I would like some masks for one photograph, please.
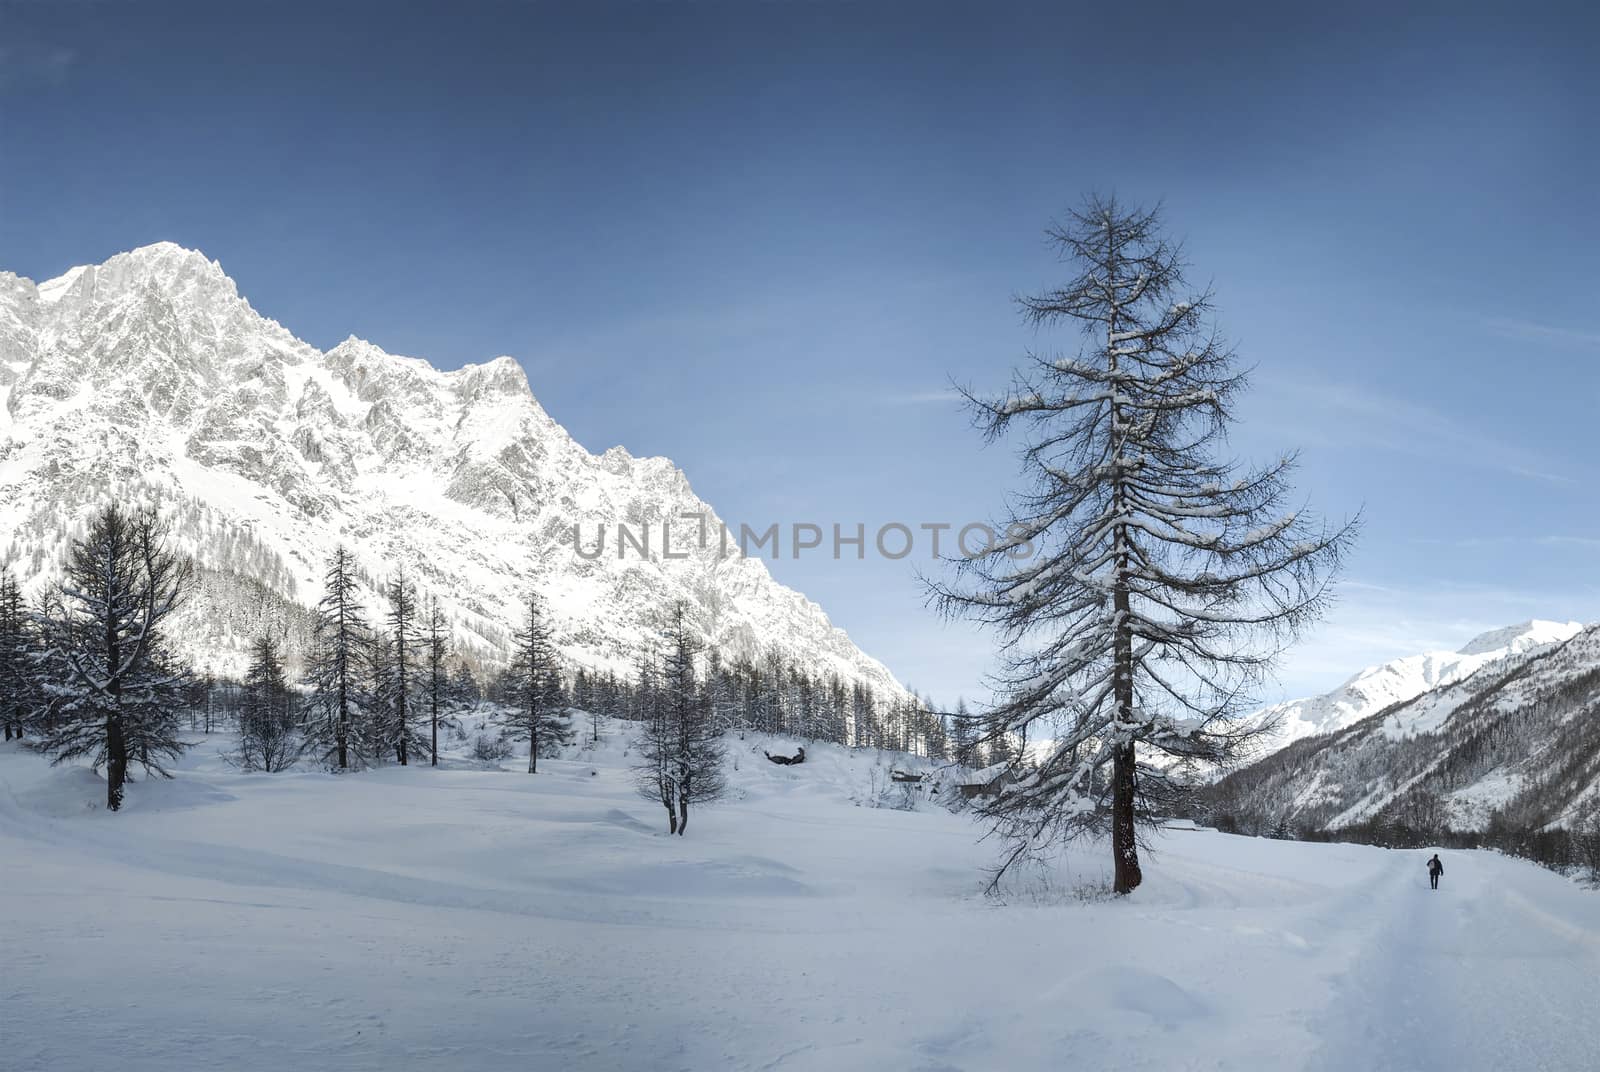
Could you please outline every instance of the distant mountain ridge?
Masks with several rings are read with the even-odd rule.
[[[201,666],[237,671],[247,637],[271,621],[303,641],[329,553],[341,541],[354,551],[375,605],[377,585],[400,568],[442,601],[462,650],[491,661],[503,655],[529,588],[548,599],[559,645],[576,665],[627,672],[658,608],[684,599],[705,638],[730,658],[778,651],[808,673],[872,685],[891,698],[905,693],[886,667],[859,650],[816,604],[774,581],[761,561],[697,546],[680,514],[716,515],[668,458],[635,458],[621,447],[590,455],[541,409],[518,362],[508,356],[446,372],[353,337],[324,353],[255,311],[215,261],[171,243],[157,243],[40,283],[0,271],[0,559],[34,590],[58,574],[65,545],[93,506],[116,497],[157,507],[200,569],[199,588],[173,633],[181,652]],[[658,553],[662,521],[677,523],[679,558],[575,554],[571,530],[581,522],[587,546],[600,528],[651,526]]]
[[[1581,623],[1532,620],[1483,633],[1455,651],[1435,651],[1399,658],[1361,670],[1337,688],[1323,695],[1287,701],[1263,709],[1255,719],[1277,721],[1279,728],[1271,744],[1280,748],[1302,738],[1340,730],[1392,705],[1412,699],[1442,685],[1458,681],[1499,660],[1570,639],[1583,629]]]
[[[1217,812],[1251,830],[1282,823],[1302,831],[1333,831],[1362,824],[1392,822],[1416,830],[1483,831],[1497,821],[1517,830],[1581,829],[1600,820],[1600,625],[1567,634],[1571,624],[1527,623],[1486,635],[1461,649],[1464,659],[1435,686],[1314,736],[1306,736],[1219,781],[1213,791]],[[1370,670],[1351,681],[1365,681]]]

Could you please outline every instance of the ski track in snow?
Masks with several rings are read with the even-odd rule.
[[[1487,853],[1447,852],[1443,888],[1429,891],[1421,852],[1281,842],[1178,830],[1162,836],[1141,890],[1123,902],[1078,904],[1070,890],[1105,873],[1102,853],[1086,847],[997,907],[978,895],[993,853],[969,819],[933,809],[905,812],[855,807],[904,758],[810,743],[803,768],[773,768],[759,753],[791,742],[736,741],[731,799],[693,813],[687,838],[667,838],[654,808],[631,792],[622,732],[615,726],[599,749],[541,763],[541,775],[473,769],[455,756],[441,768],[245,776],[217,762],[218,737],[192,752],[175,781],[136,783],[120,816],[94,808],[104,783],[80,768],[56,768],[11,744],[0,750],[0,1069],[10,1072],[338,1069],[703,1070],[990,1072],[994,1070],[1586,1070],[1600,1067],[1594,984],[1600,964],[1600,897],[1532,865]]]
[[[1581,899],[1596,896],[1553,885],[1503,859],[1490,869],[1473,866],[1487,854],[1453,854],[1472,865],[1448,868],[1436,892],[1410,853],[1399,853],[1370,903],[1382,924],[1341,987],[1324,1032],[1329,1041],[1310,1066],[1318,1070],[1364,1069],[1379,1072],[1443,1069],[1579,1070],[1600,1068],[1600,1033],[1595,1030],[1595,980],[1600,971],[1594,906]],[[1562,907],[1576,910],[1572,919],[1560,916]]]

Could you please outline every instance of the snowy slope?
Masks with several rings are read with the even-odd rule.
[[[1534,620],[1485,633],[1454,652],[1438,651],[1405,657],[1363,669],[1333,691],[1319,696],[1292,700],[1263,709],[1255,718],[1262,721],[1276,721],[1280,727],[1271,744],[1275,749],[1309,736],[1340,730],[1392,705],[1413,699],[1440,686],[1461,680],[1502,659],[1565,641],[1581,630],[1581,623]]]
[[[1143,885],[1126,903],[1078,902],[1073,888],[1104,878],[1103,850],[1089,847],[1019,885],[1003,907],[977,895],[994,850],[965,815],[861,809],[850,802],[880,757],[834,749],[819,767],[776,768],[743,751],[732,801],[695,812],[687,838],[665,836],[656,809],[632,793],[615,737],[592,755],[541,763],[541,776],[447,766],[349,774],[239,775],[198,748],[174,782],[137,783],[122,814],[104,813],[94,776],[0,744],[0,942],[5,964],[0,1066],[12,1072],[320,1069],[333,1072],[772,1069],[781,1072],[1160,1070],[1592,1069],[1600,1066],[1600,1025],[1593,1016],[1593,980],[1600,967],[1600,898],[1536,866],[1488,853],[1447,853],[1443,888],[1429,891],[1422,867],[1427,854],[1174,831],[1158,838]]]
[[[1488,660],[1471,674],[1448,682],[1326,735],[1306,738],[1222,780],[1216,787],[1224,809],[1253,825],[1285,819],[1311,828],[1334,829],[1376,819],[1391,819],[1419,829],[1483,829],[1497,810],[1517,830],[1557,825],[1577,829],[1600,815],[1600,627],[1589,627],[1561,644],[1533,646]]]
[[[180,544],[202,567],[202,590],[177,632],[182,649],[200,665],[236,670],[244,640],[270,620],[302,642],[328,554],[341,541],[353,548],[371,589],[401,568],[444,602],[463,650],[494,660],[515,628],[520,594],[535,587],[549,599],[561,648],[578,665],[625,670],[653,612],[679,598],[689,602],[705,635],[731,657],[778,648],[816,675],[835,673],[894,694],[899,688],[886,668],[858,650],[815,604],[773,580],[760,560],[723,556],[715,537],[719,521],[667,458],[633,458],[621,447],[590,455],[542,410],[517,362],[507,356],[447,373],[352,337],[324,354],[255,312],[219,266],[198,253],[162,242],[40,284],[0,272],[0,557],[36,589],[57,572],[64,543],[93,505],[116,495],[155,505],[174,523]],[[618,524],[649,528],[652,560],[615,554]],[[591,561],[575,553],[571,531],[579,523],[587,549],[603,527],[610,535],[603,555]],[[673,523],[675,559],[661,556],[662,522]],[[704,512],[712,538],[700,547],[697,521],[678,518]]]

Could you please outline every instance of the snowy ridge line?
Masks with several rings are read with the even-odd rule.
[[[1468,676],[1391,705],[1331,733],[1302,739],[1217,782],[1211,803],[1217,814],[1256,831],[1286,827],[1306,833],[1364,831],[1391,838],[1488,831],[1494,822],[1501,831],[1521,832],[1522,844],[1533,843],[1542,862],[1560,863],[1561,842],[1537,842],[1544,832],[1578,834],[1600,826],[1600,719],[1594,718],[1593,691],[1600,679],[1600,627],[1590,627],[1561,642],[1541,644],[1497,658]]]
[[[1579,623],[1534,620],[1481,633],[1454,652],[1432,652],[1396,659],[1361,670],[1331,692],[1319,696],[1281,702],[1263,709],[1254,718],[1259,721],[1277,719],[1282,724],[1268,747],[1281,748],[1303,738],[1322,735],[1352,726],[1372,715],[1407,702],[1423,694],[1457,682],[1505,660],[1570,640],[1584,627]]]
[[[694,514],[722,523],[668,458],[635,458],[620,446],[592,455],[543,411],[517,361],[505,356],[447,372],[352,337],[323,353],[253,309],[215,261],[170,243],[156,243],[36,285],[9,272],[0,275],[0,555],[36,594],[60,574],[60,551],[90,510],[115,498],[151,505],[173,520],[176,545],[213,574],[174,630],[183,656],[198,667],[232,675],[242,669],[249,637],[269,625],[287,631],[291,655],[304,649],[310,606],[333,548],[342,543],[355,552],[372,605],[377,584],[401,569],[444,604],[459,649],[483,663],[503,660],[520,594],[538,588],[549,604],[559,648],[570,664],[626,676],[658,610],[681,600],[693,607],[697,630],[728,659],[757,659],[774,649],[813,678],[867,684],[888,700],[907,695],[886,667],[857,648],[817,605],[773,580],[760,558],[726,558],[687,543],[688,557],[586,561],[573,552],[569,536],[579,522],[611,528]]]

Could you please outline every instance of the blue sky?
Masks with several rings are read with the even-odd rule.
[[[1255,378],[1233,444],[1246,458],[1301,448],[1300,489],[1323,511],[1367,517],[1337,611],[1292,653],[1270,698],[1328,688],[1365,663],[1439,646],[1527,617],[1600,619],[1600,516],[1593,451],[1600,354],[1600,108],[1595,15],[1524,6],[1505,18],[1451,5],[1444,14],[1132,5],[1120,22],[1083,18],[1064,5],[746,4],[272,6],[0,3],[0,266],[39,279],[150,241],[173,240],[218,258],[257,308],[323,348],[352,333],[448,368],[505,353],[521,359],[544,406],[586,446],[671,456],[722,515],[739,522],[963,522],[995,515],[1016,467],[1004,448],[984,448],[944,391],[950,379],[999,388],[1026,348],[1054,345],[1020,325],[1011,297],[1063,280],[1042,229],[1089,189],[1160,200]],[[926,613],[910,563],[809,557],[772,564],[909,683],[943,698],[978,694],[989,642]]]

